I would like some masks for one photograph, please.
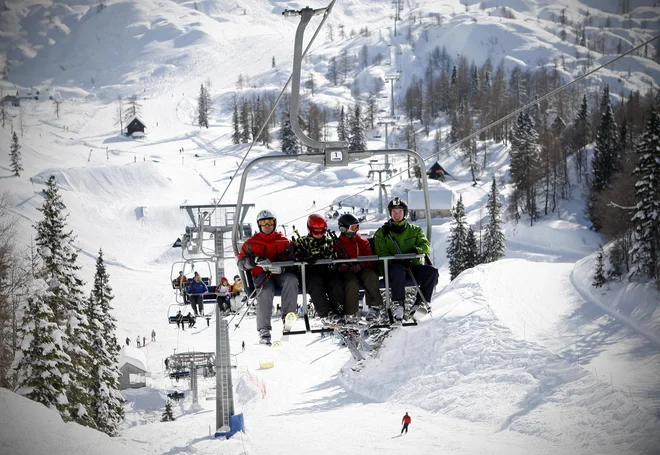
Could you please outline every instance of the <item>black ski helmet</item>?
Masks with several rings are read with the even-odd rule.
[[[388,205],[388,211],[391,218],[392,209],[397,208],[402,208],[404,211],[404,218],[406,218],[408,214],[408,206],[407,202],[402,199],[398,197],[396,197],[390,201]]]
[[[359,220],[353,215],[349,213],[345,213],[339,217],[338,221],[338,225],[341,232],[348,237],[353,237],[357,234],[357,230],[353,231],[350,230],[350,226],[354,225],[358,225],[359,230]]]

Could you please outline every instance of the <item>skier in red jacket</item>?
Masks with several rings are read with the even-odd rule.
[[[401,433],[402,435],[405,429],[406,435],[408,431],[408,427],[411,422],[411,418],[408,414],[407,412],[406,412],[402,420],[403,427],[401,431]]]
[[[338,264],[339,277],[344,286],[344,311],[347,316],[352,316],[356,314],[359,308],[359,285],[361,282],[365,290],[366,300],[369,310],[366,318],[366,322],[377,322],[383,303],[380,291],[379,278],[375,262],[369,261],[368,262],[346,263]],[[351,214],[347,213],[338,218],[338,223],[340,234],[335,243],[335,248],[340,259],[352,259],[362,256],[370,256],[374,255],[368,240],[359,234],[359,220]]]

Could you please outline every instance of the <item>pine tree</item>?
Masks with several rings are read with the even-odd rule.
[[[52,317],[51,322],[57,324],[66,335],[64,349],[71,360],[72,369],[69,371],[70,383],[67,394],[70,418],[84,425],[91,424],[86,408],[89,401],[89,391],[85,388],[88,375],[85,369],[90,365],[89,343],[87,328],[87,318],[79,312],[85,305],[82,289],[84,283],[75,274],[81,268],[77,264],[77,254],[71,246],[75,239],[71,231],[67,232],[65,224],[67,216],[63,214],[65,207],[57,188],[54,176],[50,176],[43,191],[45,196],[44,204],[39,211],[43,213],[44,218],[35,225],[37,232],[36,242],[40,259],[43,266],[40,275],[45,281],[57,284],[52,291],[56,298],[48,299],[47,303],[51,305]]]
[[[12,142],[10,146],[10,168],[14,176],[19,177],[22,170],[23,172],[23,168],[21,164],[21,156],[20,149],[21,147],[18,142],[18,137],[15,131],[12,134]]]
[[[585,147],[591,140],[592,135],[591,131],[590,114],[588,108],[587,96],[584,93],[581,105],[574,121],[574,133],[573,146],[577,154],[576,161],[578,168],[578,179],[581,179],[582,174],[586,168],[585,153]]]
[[[479,258],[479,247],[474,230],[469,226],[467,234],[465,248],[465,257],[464,270],[475,267],[480,263]]]
[[[486,263],[493,262],[503,257],[506,248],[505,243],[505,237],[501,227],[502,222],[500,218],[500,212],[502,204],[499,201],[498,196],[499,192],[497,187],[494,175],[490,193],[488,197],[487,208],[489,220],[483,240],[483,255],[482,262]]]
[[[281,131],[281,137],[282,151],[283,153],[292,155],[298,153],[298,149],[297,138],[295,134],[292,129],[289,114],[288,112],[284,113]]]
[[[458,276],[465,269],[467,233],[466,226],[466,215],[461,195],[456,205],[452,210],[452,226],[450,229],[449,245],[446,251],[449,261],[450,279],[452,280]]]
[[[238,105],[235,99],[234,101],[232,119],[232,143],[236,145],[240,143],[240,125],[239,120]]]
[[[611,105],[608,85],[606,85],[601,99],[601,119],[597,134],[592,161],[593,172],[592,187],[592,191],[599,193],[606,188],[610,187],[613,177],[621,169],[620,154],[620,149],[617,130],[618,130]]]
[[[344,142],[348,141],[348,134],[346,126],[344,110],[344,108],[342,105],[340,112],[337,129],[338,139],[340,141],[344,141]]]
[[[633,263],[635,264],[634,273],[642,273],[654,279],[660,286],[660,191],[660,114],[652,107],[645,130],[637,147],[639,162],[633,173],[638,177],[635,194],[637,203],[632,219],[635,226],[635,235],[632,249]]]
[[[201,127],[209,128],[209,117],[211,105],[211,100],[207,90],[203,83],[201,84],[198,99],[198,107],[197,111],[198,117],[198,126]]]
[[[24,309],[22,323],[19,329],[19,337],[22,341],[16,353],[12,367],[17,379],[15,392],[48,407],[57,409],[66,421],[69,417],[69,404],[66,391],[70,383],[69,372],[72,368],[70,357],[64,352],[64,344],[67,340],[67,336],[53,320],[54,316],[52,307],[57,305],[52,301],[61,299],[51,291],[41,291],[28,299]]]
[[[606,282],[604,271],[604,256],[602,246],[600,246],[598,254],[596,260],[596,269],[594,275],[593,281],[592,282],[592,286],[599,288],[603,286]]]
[[[511,136],[510,161],[510,169],[512,181],[515,189],[512,199],[512,210],[520,210],[530,216],[531,225],[538,217],[536,200],[538,189],[538,175],[540,164],[540,151],[538,134],[534,127],[530,115],[525,112],[521,112],[518,117]]]
[[[242,143],[248,143],[250,140],[250,130],[251,132],[249,117],[249,107],[248,102],[244,100],[241,106],[241,108],[239,120],[241,128],[240,139]]]
[[[174,421],[175,419],[172,408],[172,402],[169,400],[167,400],[165,405],[165,409],[162,416],[161,421],[162,422]]]
[[[367,149],[365,133],[362,118],[360,104],[356,102],[354,113],[351,119],[350,135],[349,140],[349,150],[354,151],[366,150]]]
[[[118,369],[119,345],[115,335],[116,327],[116,321],[111,312],[112,290],[109,283],[109,277],[103,259],[103,253],[100,249],[96,265],[96,273],[94,279],[94,286],[88,299],[87,316],[91,330],[91,347],[95,354],[92,359],[92,366],[89,371],[92,399],[90,404],[91,412],[96,428],[111,436],[118,436],[118,428],[124,416],[123,405],[123,398],[119,390],[119,381],[120,373]]]

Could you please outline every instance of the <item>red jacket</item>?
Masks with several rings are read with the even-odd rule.
[[[403,418],[402,421],[403,424],[410,424],[411,422],[411,418],[410,416],[406,414]]]
[[[344,250],[349,259],[353,259],[362,256],[367,256],[374,255],[370,245],[369,241],[358,233],[352,238],[345,235],[340,235],[338,238],[341,247],[335,243],[335,250],[337,251],[339,259],[345,259]],[[376,261],[369,261],[367,262],[363,262],[357,263],[362,267],[367,266],[376,270]]]
[[[261,232],[255,234],[244,243],[238,256],[238,261],[239,265],[246,269],[245,264],[248,258],[260,257],[269,259],[271,262],[293,260],[293,243],[288,239],[278,230],[268,235],[266,235]],[[256,266],[250,269],[252,276],[256,278],[264,270],[260,267]]]

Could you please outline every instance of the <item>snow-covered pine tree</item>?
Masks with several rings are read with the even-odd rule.
[[[489,221],[486,227],[483,239],[483,255],[482,262],[485,263],[493,262],[503,257],[506,248],[505,243],[505,237],[501,226],[502,222],[500,216],[501,204],[498,198],[499,192],[494,175],[487,203],[487,209],[489,217]]]
[[[165,409],[162,416],[161,421],[162,422],[174,421],[175,419],[174,414],[173,416],[172,402],[168,399],[165,404]]]
[[[467,236],[465,207],[464,207],[461,194],[458,201],[452,211],[452,224],[450,231],[449,245],[446,251],[449,261],[450,279],[452,280],[460,274],[465,268],[465,255]]]
[[[87,316],[91,330],[91,344],[94,354],[92,361],[92,367],[89,372],[92,396],[90,407],[90,412],[97,429],[111,436],[118,436],[118,428],[124,416],[123,405],[123,398],[119,390],[119,381],[120,373],[118,368],[119,346],[115,335],[116,321],[111,312],[112,290],[109,283],[109,277],[104,263],[102,249],[99,253],[96,264],[96,273],[94,279],[94,285],[88,300]]]
[[[604,256],[602,246],[600,246],[598,254],[596,260],[596,269],[594,273],[593,281],[592,282],[592,286],[599,288],[603,286],[606,282],[605,274],[604,269]]]
[[[241,107],[239,120],[241,129],[240,137],[241,143],[248,143],[251,137],[250,135],[249,106],[248,102],[245,100],[243,100]]]
[[[354,110],[354,114],[351,119],[349,143],[349,150],[354,151],[367,150],[366,139],[362,117],[360,103],[356,102]]]
[[[210,98],[207,93],[206,88],[204,84],[200,84],[200,91],[198,96],[197,117],[197,121],[199,128],[204,127],[208,129],[209,125],[208,120],[208,113]]]
[[[12,141],[10,147],[10,168],[14,176],[19,177],[22,170],[23,172],[23,168],[21,164],[21,155],[20,150],[21,146],[19,145],[17,133],[14,131],[12,134]]]
[[[346,125],[345,118],[344,108],[342,105],[340,112],[337,129],[338,139],[340,141],[348,141],[348,133]]]
[[[475,233],[472,227],[468,227],[465,248],[465,257],[464,270],[474,267],[480,263],[479,256],[479,247]]]
[[[232,121],[232,143],[236,145],[240,143],[240,128],[238,108],[238,104],[235,98],[234,100],[233,106]]]
[[[633,273],[642,273],[654,279],[660,287],[660,149],[660,116],[655,108],[652,107],[646,127],[636,149],[639,156],[638,164],[633,173],[638,177],[635,194],[637,203],[632,219],[635,226],[634,240],[631,253],[633,258]]]
[[[57,323],[53,322],[55,316],[51,308],[64,304],[56,302],[62,299],[50,290],[40,290],[28,299],[24,307],[22,322],[18,332],[21,342],[14,359],[12,369],[16,377],[16,393],[34,401],[41,403],[48,407],[57,409],[63,419],[69,420],[69,404],[66,391],[70,383],[69,373],[72,369],[71,359],[64,350],[64,344],[67,340],[67,336]],[[56,279],[50,281],[56,286]]]
[[[576,160],[578,168],[578,179],[581,179],[581,175],[586,171],[585,154],[585,148],[591,139],[591,131],[590,114],[588,108],[588,103],[586,93],[583,96],[582,102],[574,120],[574,134],[573,147],[575,148],[577,155]]]
[[[518,116],[511,137],[510,160],[510,171],[513,185],[517,191],[512,194],[517,197],[512,197],[512,205],[530,216],[530,223],[532,226],[538,215],[536,199],[538,190],[538,175],[540,163],[540,151],[538,134],[534,127],[530,115],[522,111]]]
[[[618,137],[618,130],[611,105],[608,85],[606,85],[603,92],[600,105],[601,117],[596,139],[592,161],[593,173],[591,184],[592,191],[599,193],[604,189],[609,187],[615,174],[621,169],[620,154],[620,149]]]
[[[84,425],[90,425],[89,416],[85,409],[89,401],[89,392],[86,388],[87,373],[86,369],[90,363],[90,355],[87,349],[89,345],[86,326],[87,318],[79,312],[86,305],[82,290],[83,282],[76,274],[80,268],[77,264],[77,254],[71,244],[75,239],[71,231],[66,232],[66,216],[63,212],[66,208],[57,189],[54,176],[50,176],[43,191],[45,198],[42,208],[38,209],[45,217],[35,225],[37,232],[36,242],[42,266],[40,276],[48,282],[57,282],[52,291],[56,298],[50,298],[45,301],[51,305],[52,317],[50,321],[58,325],[60,329],[65,332],[64,350],[71,359],[70,382],[67,393],[69,412],[67,417]]]
[[[292,129],[289,114],[288,112],[284,112],[283,117],[281,131],[281,145],[283,153],[292,155],[297,153],[298,149],[297,138],[295,134]]]

